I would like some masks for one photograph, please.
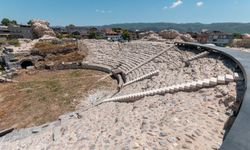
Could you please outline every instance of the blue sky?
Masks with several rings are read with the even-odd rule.
[[[20,23],[25,23],[32,18],[36,18],[48,20],[53,25],[66,25],[70,24],[81,25],[100,25],[116,23],[152,22],[163,22],[182,23],[199,22],[203,23],[222,22],[250,22],[250,0],[0,0],[0,19],[6,17],[17,20]]]

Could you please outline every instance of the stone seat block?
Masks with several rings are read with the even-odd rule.
[[[163,92],[166,93],[170,92],[170,88],[168,87],[164,88],[161,88],[165,91]]]
[[[174,92],[177,92],[179,89],[180,88],[176,85],[173,86]]]
[[[170,93],[174,92],[174,86],[170,86],[172,87],[169,87],[169,92],[172,92]]]
[[[184,83],[184,90],[190,90],[190,85],[191,87],[190,83],[186,83],[185,85]]]
[[[238,73],[234,73],[234,78],[236,81],[241,79],[240,78],[240,77]]]
[[[227,75],[229,74],[225,75],[225,81],[228,82],[233,82],[235,79],[233,75]]]
[[[226,80],[226,77],[224,76],[219,76],[218,75],[217,80],[219,84],[225,84]],[[232,77],[233,77],[233,76],[232,75]]]
[[[217,78],[211,78],[209,81],[209,85],[212,86],[214,86],[218,84],[218,82]]]
[[[184,84],[180,84],[179,87],[180,92],[181,91],[185,90],[185,88]]]
[[[202,83],[203,87],[207,87],[211,84],[208,83],[210,83],[209,79],[204,79],[206,80],[202,80]]]
[[[158,90],[160,91],[157,93],[161,94],[165,94],[166,92],[166,90],[162,88]]]
[[[199,79],[196,83],[196,87],[201,88],[203,87],[203,82],[200,80]]]
[[[190,89],[196,89],[196,82],[191,82],[190,85]]]

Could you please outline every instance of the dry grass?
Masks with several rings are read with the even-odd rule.
[[[53,55],[49,57],[47,57],[48,62],[49,61],[58,62],[70,62],[77,61],[81,61],[85,58],[85,54],[82,53],[78,51],[74,51],[76,52],[67,53],[69,54],[63,54]]]
[[[79,103],[83,96],[90,90],[103,88],[108,89],[114,89],[116,83],[110,78],[100,81],[97,85],[96,81],[102,77],[108,75],[101,72],[86,70],[70,70],[66,71],[57,71],[53,72],[49,71],[38,71],[31,75],[24,72],[19,76],[15,79],[21,82],[14,84],[2,84],[0,87],[0,130],[11,127],[20,128],[28,127],[38,125],[55,120],[61,115],[74,110]]]
[[[59,44],[51,42],[39,42],[35,44],[34,48],[35,48],[32,52],[33,55],[39,55],[44,57],[45,58],[45,62],[43,63],[50,62],[59,63],[64,62],[68,62],[81,61],[86,57],[86,53],[78,50],[78,46],[76,42],[68,42],[61,44]]]
[[[78,46],[76,42],[70,42],[62,44],[59,44],[51,42],[39,42],[35,44],[34,48],[38,50],[32,52],[35,53],[36,53],[40,55],[53,54],[64,53],[68,53],[74,51],[76,51],[78,48]]]

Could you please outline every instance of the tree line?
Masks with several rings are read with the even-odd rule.
[[[1,24],[5,26],[7,26],[11,24],[16,25],[18,24],[16,20],[12,20],[8,18],[4,18],[1,20]],[[30,19],[27,23],[29,25],[31,25],[31,21],[32,22]]]

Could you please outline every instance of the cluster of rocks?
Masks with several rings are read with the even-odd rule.
[[[45,38],[51,38],[56,37],[56,35],[54,31],[49,27],[49,22],[42,20],[32,20],[31,24],[32,30],[34,34],[37,38],[42,38],[44,36],[48,36]]]
[[[231,46],[235,48],[243,48],[241,49],[248,48],[249,50],[250,46],[250,38],[245,38],[247,39],[235,39],[231,42]]]
[[[225,124],[232,113],[232,109],[243,89],[239,88],[245,83],[242,81],[225,85],[220,85],[213,88],[209,88],[191,92],[181,92],[173,94],[158,95],[147,97],[133,103],[116,103],[112,102],[90,107],[84,107],[73,114],[63,115],[60,120],[37,128],[17,130],[0,139],[2,148],[5,149],[41,149],[39,148],[51,149],[137,149],[218,149],[222,142],[225,130]],[[232,74],[235,69],[235,64],[231,60],[212,54],[203,58],[192,60],[189,66],[185,66],[184,60],[191,58],[202,51],[183,51],[166,44],[165,42],[139,41],[133,41],[128,43],[110,42],[103,40],[84,40],[79,42],[84,51],[88,51],[89,53],[85,60],[91,63],[108,66],[114,69],[118,69],[127,72],[157,54],[162,53],[158,57],[125,75],[127,82],[153,71],[160,70],[159,76],[155,76],[150,79],[146,79],[126,86],[116,95],[123,95],[181,83],[193,81],[225,74]],[[87,98],[83,101],[86,106],[91,106],[92,100]],[[105,98],[102,93],[100,99]],[[98,99],[98,94],[94,97]]]
[[[139,38],[143,40],[152,41],[164,41],[164,39],[163,38],[158,35],[160,34],[158,34],[153,31],[147,31],[149,32],[144,32],[139,34]]]
[[[163,30],[158,33],[152,32],[154,31],[145,32],[140,34],[140,38],[144,40],[153,41],[166,41],[170,43],[177,42],[195,42],[195,40],[190,36],[192,35],[186,34],[182,34],[175,30],[171,30],[173,29],[169,30]]]

